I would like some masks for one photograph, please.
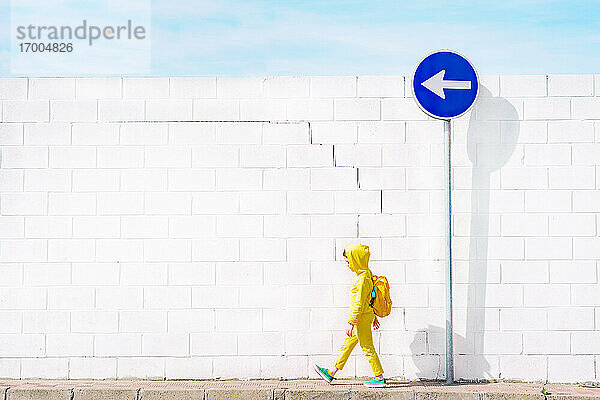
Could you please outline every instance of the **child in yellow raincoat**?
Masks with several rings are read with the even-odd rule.
[[[370,254],[368,245],[356,243],[351,243],[343,250],[343,256],[349,267],[356,274],[350,296],[350,303],[351,309],[348,328],[346,332],[347,336],[342,345],[337,359],[334,364],[333,369],[327,369],[314,364],[315,371],[324,379],[331,384],[337,371],[343,368],[358,341],[369,362],[375,376],[373,380],[363,383],[369,387],[380,387],[386,385],[386,381],[383,377],[383,369],[373,343],[371,325],[378,330],[379,322],[372,308],[369,304],[373,287],[372,274],[368,266]]]

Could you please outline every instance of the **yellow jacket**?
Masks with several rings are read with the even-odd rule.
[[[357,325],[359,316],[363,313],[373,313],[374,311],[369,305],[371,294],[373,288],[372,273],[367,265],[370,257],[369,246],[357,243],[351,243],[345,249],[351,270],[356,274],[350,296],[350,316],[348,324]]]

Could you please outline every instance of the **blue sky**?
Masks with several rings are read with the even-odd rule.
[[[147,0],[151,5],[151,66],[149,75],[218,76],[312,75],[411,75],[417,61],[435,49],[453,49],[467,56],[481,74],[600,73],[600,1],[596,0],[524,0],[480,1],[468,0],[419,2],[367,0],[313,0],[291,1],[255,0],[234,1],[224,0]],[[0,76],[10,76],[10,0],[0,0]],[[115,9],[115,15],[135,15],[135,10],[118,10],[123,7],[131,7],[128,1],[105,0]],[[76,0],[56,0],[55,12],[68,16]],[[93,11],[92,5],[100,3],[81,0]],[[91,63],[107,60],[90,60]]]

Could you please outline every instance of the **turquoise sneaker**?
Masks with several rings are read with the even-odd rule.
[[[384,378],[380,380],[376,378],[373,379],[369,381],[365,382],[364,381],[364,386],[371,387],[384,387],[386,386],[386,382],[385,378]]]
[[[330,384],[332,384],[332,382],[335,378],[331,375],[330,376],[329,370],[318,366],[317,364],[314,364],[313,367],[316,372],[325,380]]]

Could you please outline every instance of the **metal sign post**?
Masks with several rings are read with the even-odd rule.
[[[477,73],[471,63],[463,56],[455,52],[447,50],[442,50],[431,54],[424,58],[417,66],[414,72],[412,88],[415,100],[420,108],[431,117],[444,120],[445,152],[445,201],[445,227],[446,289],[446,383],[454,383],[453,356],[452,281],[452,188],[451,165],[451,119],[465,114],[472,106],[478,94],[479,85]]]
[[[446,285],[445,289],[446,301],[446,383],[454,383],[453,354],[453,335],[452,280],[452,187],[451,164],[451,120],[444,120],[445,144],[445,181],[447,185],[446,190],[445,226],[446,240],[445,252],[446,264],[445,268],[446,276]]]

